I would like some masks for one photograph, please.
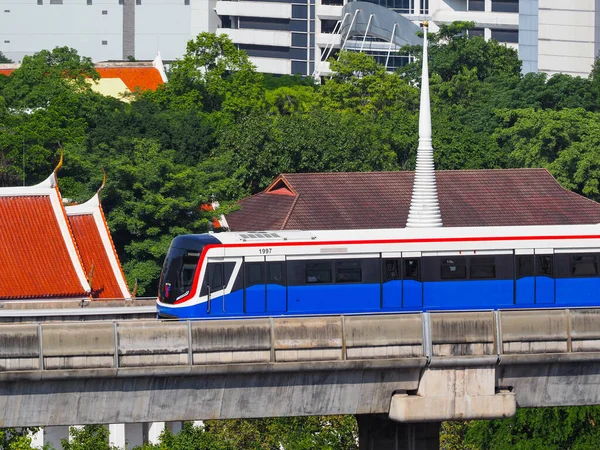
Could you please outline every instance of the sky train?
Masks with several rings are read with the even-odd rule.
[[[565,226],[474,227],[417,229],[413,228],[368,230],[239,232],[179,236],[173,240],[162,270],[157,303],[158,316],[164,318],[210,318],[424,311],[429,310],[461,310],[600,306],[600,279],[598,268],[600,253],[600,225],[570,225]]]

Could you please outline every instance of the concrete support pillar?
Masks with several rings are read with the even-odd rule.
[[[32,434],[31,437],[32,441],[31,442],[31,447],[40,449],[43,447],[44,443],[44,429],[40,428],[37,432]]]
[[[52,446],[55,450],[62,450],[61,439],[69,439],[69,426],[52,426],[50,427],[45,427],[43,430],[43,444]]]
[[[177,434],[182,430],[183,426],[183,422],[181,421],[174,421],[172,422],[168,422],[166,423],[166,427],[171,433],[176,434]]]
[[[125,434],[125,424],[111,424],[107,427],[109,427],[109,442],[111,446],[115,446],[119,448],[125,448],[126,443]]]
[[[359,450],[439,450],[440,446],[439,433],[441,422],[411,423],[401,423],[390,420],[384,415],[358,415],[357,418],[359,429]]]
[[[160,436],[165,428],[165,422],[154,422],[146,424],[147,428],[147,441],[152,444],[158,444],[160,441]]]

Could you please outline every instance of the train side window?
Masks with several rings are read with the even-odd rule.
[[[305,261],[297,260],[288,260],[287,263],[287,281],[289,286],[300,286],[305,284],[306,273],[305,272]]]
[[[340,283],[361,282],[362,280],[362,270],[361,261],[341,260],[343,261],[335,261],[335,281]]]
[[[400,272],[401,264],[401,260],[397,259],[383,259],[383,282],[394,280],[401,280],[401,270]]]
[[[533,255],[517,255],[517,278],[520,278],[528,276],[533,276],[534,272],[533,268],[534,264],[534,259]]]
[[[285,286],[285,280],[283,262],[267,262],[267,284],[276,284],[280,285]]]
[[[470,279],[496,279],[496,267],[495,258],[492,256],[475,256],[470,258]]]
[[[420,280],[419,259],[413,258],[403,260],[404,264],[404,280]]]
[[[235,267],[235,262],[224,262],[223,265],[224,278],[223,279],[223,288],[227,287],[231,278],[233,271]]]
[[[597,265],[597,258],[595,254],[582,254],[578,255],[573,255],[571,259],[571,274],[575,276],[595,276],[598,274]]]
[[[330,261],[325,262],[319,261],[306,261],[306,272],[305,280],[307,284],[330,283],[332,282],[332,265]]]
[[[248,287],[259,284],[264,284],[264,272],[263,268],[265,263],[259,262],[246,262],[246,287]]]
[[[242,263],[239,271],[238,272],[233,284],[232,288],[232,292],[238,291],[242,289],[243,289],[243,279],[244,263]],[[235,266],[235,263],[231,263],[233,264],[232,271]]]
[[[466,263],[464,257],[454,257],[450,258],[441,258],[441,279],[447,280],[462,279],[466,279]]]
[[[223,280],[223,263],[209,263],[207,266],[207,274],[205,278],[206,282],[204,283],[201,291],[201,295],[207,295],[209,287],[211,293],[223,289],[224,285]]]
[[[536,260],[536,275],[540,276],[547,276],[551,277],[553,274],[552,255],[537,255]]]

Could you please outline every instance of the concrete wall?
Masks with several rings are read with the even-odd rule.
[[[167,322],[154,321],[0,325],[0,426],[20,426],[142,422],[230,418],[335,414],[386,414],[407,422],[427,419],[409,412],[433,410],[432,420],[497,417],[513,414],[516,406],[600,404],[600,309],[570,310],[430,313],[369,316],[336,316],[313,318],[272,318],[226,321]],[[415,407],[432,403],[440,407]]]

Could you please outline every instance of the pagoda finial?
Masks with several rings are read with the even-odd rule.
[[[442,222],[438,199],[433,155],[431,117],[429,86],[428,61],[428,42],[427,38],[428,22],[423,22],[424,36],[422,67],[421,89],[419,123],[419,143],[417,151],[417,157],[411,203],[406,227],[442,227]]]
[[[58,163],[53,172],[55,175],[62,166],[63,164],[64,153],[64,150],[61,144],[59,142],[60,154],[60,158]]]
[[[104,168],[102,168],[103,176],[103,180],[101,185],[97,191],[98,196],[99,194],[104,188],[106,184],[106,180],[107,178],[106,172]]]

